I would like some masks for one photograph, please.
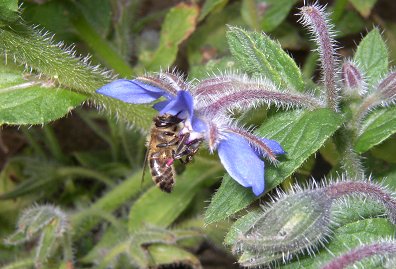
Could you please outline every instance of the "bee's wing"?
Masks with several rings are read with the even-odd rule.
[[[147,147],[144,161],[143,168],[141,182],[141,188],[142,186],[144,181],[144,177],[146,172],[148,160],[149,150]]]

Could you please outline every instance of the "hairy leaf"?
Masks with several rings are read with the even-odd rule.
[[[363,153],[365,152],[374,146],[379,144],[396,132],[396,107],[391,107],[386,109],[382,109],[372,112],[365,121],[363,125],[363,131],[357,139],[354,148],[359,153]]]
[[[86,98],[86,96],[63,89],[57,88],[45,88],[38,86],[32,86],[21,83],[21,84],[5,88],[0,88],[0,124],[12,124],[16,125],[37,124],[41,124],[58,119],[71,111],[76,106],[82,103]]]
[[[279,158],[280,163],[276,166],[267,163],[265,173],[266,191],[270,190],[275,187],[302,165],[306,160],[322,146],[325,142],[339,127],[343,121],[341,116],[327,109],[319,109],[312,111],[301,111],[299,110],[280,113],[271,118],[262,125],[257,131],[257,135],[278,141],[287,153]],[[222,184],[219,189],[213,197],[205,216],[205,222],[210,223],[226,218],[244,208],[257,198],[248,189],[243,187],[227,176],[224,179]]]
[[[355,61],[357,61],[363,70],[364,73],[367,78],[367,81],[369,85],[369,89],[374,86],[378,82],[381,77],[387,73],[388,69],[388,52],[385,43],[382,38],[378,28],[374,28],[363,38],[359,44],[354,57]]]
[[[23,77],[23,70],[11,64],[6,65],[0,64],[0,125],[5,124],[16,124],[20,125],[25,124],[41,124],[58,119],[71,111],[75,107],[81,104],[87,97],[83,95],[53,86],[51,86],[51,81],[41,80],[32,76]]]
[[[227,37],[230,48],[232,54],[240,64],[243,70],[251,74],[266,77],[277,85],[282,88],[289,88],[301,91],[304,91],[304,84],[300,70],[292,58],[281,48],[280,44],[272,40],[264,34],[255,32],[251,32],[235,27],[229,27],[229,31],[227,33]]]

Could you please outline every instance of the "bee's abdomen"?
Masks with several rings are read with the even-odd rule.
[[[157,158],[153,157],[155,158],[150,158],[150,164],[149,162],[152,178],[155,183],[161,190],[169,193],[172,191],[174,183],[175,183],[174,178],[174,171],[173,166],[169,166],[164,159],[160,158]]]

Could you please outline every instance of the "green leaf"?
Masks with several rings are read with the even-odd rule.
[[[108,30],[110,27],[112,16],[111,4],[109,0],[81,0],[79,1],[73,1],[72,3],[77,6],[77,7],[84,16],[95,29],[99,33],[104,37],[108,34]]]
[[[201,64],[197,65],[191,66],[189,72],[189,76],[194,78],[195,79],[204,79],[208,77],[208,74],[216,74],[216,72],[222,71],[226,72],[228,70],[233,69],[237,69],[237,64],[231,56],[227,57],[225,57],[218,59],[214,59],[209,61],[204,65]]]
[[[378,0],[349,0],[349,1],[354,7],[363,17],[367,18],[370,14],[373,7],[377,1]]]
[[[363,153],[370,149],[374,146],[379,144],[396,132],[396,107],[389,107],[391,108],[381,109],[377,110],[371,113],[365,121],[363,125],[363,131],[357,139],[354,148],[359,153]]]
[[[158,227],[167,227],[183,212],[193,199],[196,193],[200,190],[200,186],[208,177],[213,178],[223,169],[216,163],[209,164],[206,162],[199,162],[199,158],[195,160],[197,161],[192,165],[180,176],[178,176],[173,192],[170,194],[162,192],[158,187],[154,186],[142,195],[133,205],[130,210],[129,221],[129,231],[132,232],[144,228],[147,224],[154,225]]]
[[[313,257],[299,257],[299,260],[283,266],[281,267],[285,269],[296,269],[300,268],[309,269],[314,269],[319,268],[336,256],[342,255],[342,254],[351,249],[366,243],[371,243],[375,240],[379,241],[380,240],[393,237],[396,231],[395,226],[386,219],[378,218],[366,219],[350,223],[335,230],[333,235],[331,237],[331,241],[326,245],[326,249],[323,249]],[[369,264],[369,261],[364,261],[362,268],[379,268]]]
[[[30,238],[26,236],[26,232],[24,230],[18,229],[13,233],[6,238],[4,239],[3,243],[7,245],[19,245],[29,240]]]
[[[54,37],[55,40],[64,41],[70,40],[75,42],[75,31],[73,31],[70,19],[71,15],[70,12],[64,12],[67,8],[67,4],[59,1],[49,1],[39,5],[33,3],[25,2],[23,6],[24,8],[23,12],[23,16],[24,20],[28,21],[33,24],[37,24],[49,31],[57,34]]]
[[[387,139],[378,145],[374,147],[371,149],[371,153],[375,158],[386,161],[387,162],[396,164],[396,155],[394,154],[396,151],[396,136],[394,135]]]
[[[148,251],[151,257],[155,267],[171,267],[176,266],[190,268],[202,268],[199,259],[192,254],[176,246],[171,245],[157,244],[153,244],[148,247]]]
[[[234,25],[239,25],[243,24],[240,14],[241,6],[239,0],[233,3],[228,5],[222,11],[210,15],[206,18],[204,23],[197,28],[187,43],[187,53],[190,66],[202,66],[202,63],[205,63],[218,57],[218,55],[230,55],[227,46],[227,41],[225,36],[227,24]],[[228,67],[229,70],[232,67]]]
[[[262,22],[262,30],[266,32],[272,31],[273,30],[286,18],[294,4],[298,2],[297,0],[266,0],[264,1],[262,0],[257,2],[258,6],[261,3],[268,6],[265,10]]]
[[[44,228],[40,237],[36,251],[36,254],[35,263],[39,265],[45,264],[47,262],[48,258],[52,256],[56,250],[59,245],[61,239],[56,236],[57,223],[55,222],[48,225]],[[55,220],[58,221],[60,220]]]
[[[336,37],[338,38],[348,36],[348,35],[360,33],[366,27],[365,22],[356,12],[352,11],[346,11],[346,12],[342,14],[342,15],[336,23]]]
[[[224,239],[224,244],[229,246],[233,245],[240,235],[248,231],[254,224],[257,220],[263,213],[263,211],[259,209],[256,209],[241,217],[236,221],[234,223],[230,228],[225,238]]]
[[[22,71],[12,65],[0,65],[0,125],[5,124],[13,124],[17,125],[28,124],[41,124],[58,119],[68,113],[74,108],[86,100],[86,96],[53,86],[49,87],[43,84],[49,81],[27,80],[23,78]]]
[[[228,0],[206,0],[201,10],[198,20],[199,21],[203,20],[209,13],[222,9],[228,2]]]
[[[367,83],[369,84],[369,87],[373,87],[380,79],[384,75],[388,72],[388,53],[386,45],[381,36],[380,32],[378,28],[374,28],[365,36],[359,44],[355,53],[354,58],[362,68],[367,79]]]
[[[18,0],[2,0],[0,4],[0,26],[2,26],[8,23],[14,22],[15,21],[19,18],[18,9]]]
[[[229,27],[227,34],[227,38],[229,45],[232,54],[245,72],[256,75],[265,77],[269,79],[281,88],[290,88],[301,91],[304,91],[304,84],[300,70],[292,58],[284,51],[278,43],[272,40],[264,34],[255,32],[251,32],[235,27]]]
[[[266,163],[265,177],[266,187],[266,192],[275,187],[288,177],[295,171],[314,153],[322,146],[325,142],[339,127],[343,121],[342,117],[328,109],[319,109],[312,111],[304,111],[298,110],[279,113],[269,119],[255,132],[259,136],[278,141],[288,154],[279,157],[280,164],[276,166]],[[213,197],[205,215],[205,222],[210,223],[224,219],[239,211],[247,206],[257,198],[252,193],[251,189],[244,188],[226,175],[219,189]]]
[[[67,114],[76,106],[82,103],[86,98],[86,96],[66,90],[57,88],[44,88],[36,86],[31,87],[17,89],[16,91],[14,87],[0,89],[0,124],[12,124],[16,125],[31,124],[41,124],[55,120]],[[23,87],[25,85],[15,85],[15,88],[19,86]]]
[[[258,19],[259,15],[258,13],[257,4],[255,0],[242,0],[241,9],[241,16],[246,23],[251,29],[260,29]]]
[[[156,71],[160,68],[166,68],[172,64],[176,58],[179,45],[190,36],[195,29],[197,18],[199,14],[199,7],[195,5],[189,5],[184,3],[180,3],[169,11],[166,16],[162,26],[159,46],[153,55],[151,63],[146,64],[147,69]]]

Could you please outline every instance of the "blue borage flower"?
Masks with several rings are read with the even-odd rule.
[[[112,82],[97,90],[98,93],[120,100],[127,103],[136,104],[150,103],[163,96],[164,100],[152,105],[161,114],[171,114],[183,119],[184,125],[180,133],[190,133],[190,141],[201,137],[207,144],[210,151],[217,150],[222,164],[233,179],[245,187],[251,187],[254,194],[258,196],[265,190],[264,177],[264,157],[275,164],[277,155],[286,153],[278,142],[256,136],[247,130],[238,126],[228,113],[230,109],[238,107],[250,107],[262,102],[268,103],[272,102],[288,106],[311,103],[313,104],[311,99],[307,101],[306,96],[281,92],[270,83],[255,83],[248,81],[246,76],[227,75],[220,77],[206,79],[194,86],[185,82],[181,77],[172,73],[164,72],[159,74],[140,77],[133,80],[120,79]],[[271,96],[276,96],[276,100],[271,100]]]

